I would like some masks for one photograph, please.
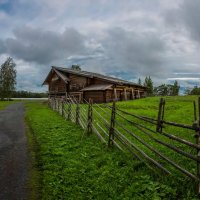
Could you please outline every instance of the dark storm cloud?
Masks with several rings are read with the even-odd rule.
[[[103,45],[105,50],[105,54],[111,59],[114,65],[133,72],[138,72],[145,75],[152,75],[156,76],[160,74],[163,70],[162,66],[164,61],[163,55],[165,51],[165,45],[162,39],[157,34],[153,33],[138,33],[136,32],[123,30],[122,28],[114,28],[109,30],[107,38],[103,41]]]
[[[14,29],[14,38],[7,38],[3,43],[6,48],[4,53],[7,53],[17,58],[22,59],[29,62],[35,62],[39,64],[49,64],[59,59],[65,58],[76,53],[83,53],[85,49],[84,44],[84,37],[76,30],[71,28],[67,29],[62,33],[58,33],[50,31],[44,31],[40,29],[33,29],[29,27],[25,27],[21,28]]]
[[[200,41],[200,22],[199,24],[200,16],[200,1],[198,0],[193,0],[189,1],[184,0],[184,2],[182,6],[181,7],[181,15],[185,25],[188,30],[191,34],[194,39],[198,40],[199,43]]]
[[[5,49],[5,45],[3,40],[0,40],[0,54],[4,53]]]
[[[171,25],[179,28],[183,28],[183,26],[193,39],[199,42],[200,42],[200,25],[199,21],[200,17],[200,1],[198,0],[183,0],[180,4],[176,9],[168,10],[166,13],[166,21]]]

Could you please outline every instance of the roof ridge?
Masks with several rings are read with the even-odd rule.
[[[68,68],[53,66],[51,67],[54,68],[58,70],[64,71],[67,72],[65,71],[73,72],[75,74],[83,75],[91,77],[94,77],[102,79],[113,82],[120,84],[126,84],[142,87],[146,88],[146,87],[135,83],[127,80],[119,79],[121,78],[116,78],[111,76],[105,75],[99,73],[86,71],[82,70],[79,71]]]

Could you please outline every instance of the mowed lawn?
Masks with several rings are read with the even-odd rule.
[[[142,140],[158,151],[172,160],[182,167],[194,174],[196,174],[196,162],[182,155],[177,153],[173,150],[168,148],[152,139],[153,137],[164,142],[180,149],[181,150],[191,154],[191,155],[196,156],[196,149],[190,147],[186,145],[171,139],[159,133],[154,132],[144,129],[146,133],[140,130],[132,124],[122,118],[124,117],[131,121],[135,122],[149,128],[154,131],[156,130],[156,125],[151,125],[153,124],[147,122],[125,114],[118,111],[123,117],[120,117],[120,115],[116,114],[116,121],[119,122],[115,124],[115,128],[125,135],[128,139],[136,145],[151,157],[157,161],[170,171],[176,178],[182,180],[183,174],[181,173],[166,161],[161,158],[151,150],[145,146],[122,128],[118,124],[118,123],[122,125]],[[198,109],[197,101],[198,97],[196,96],[180,96],[178,97],[165,97],[166,101],[165,109],[164,120],[178,123],[185,124],[192,126],[194,121],[194,114],[193,101],[196,101],[196,105]],[[151,97],[138,100],[118,102],[116,104],[116,108],[120,109],[129,113],[135,114],[141,116],[145,116],[157,119],[160,97]],[[185,129],[167,125],[166,124],[163,130],[164,131],[191,142],[196,143],[194,130]],[[93,108],[94,116],[96,120],[92,120],[97,124],[98,122],[98,113],[100,113],[109,123],[110,121],[111,110],[106,108],[102,105],[103,110],[99,108],[99,105],[94,105],[94,110]],[[194,182],[190,178],[187,182]],[[102,122],[101,125],[105,127]]]
[[[88,135],[83,129],[69,121],[64,120],[60,115],[49,108],[45,102],[31,102],[26,104],[26,120],[29,127],[29,143],[32,148],[32,154],[34,158],[33,165],[33,172],[32,176],[34,180],[32,184],[33,190],[36,194],[33,193],[31,197],[41,199],[131,199],[195,199],[195,193],[194,189],[186,177],[181,180],[174,177],[168,177],[159,173],[159,175],[149,168],[143,163],[116,149],[110,149],[99,141],[95,134]],[[150,112],[144,111],[145,101],[147,111],[149,106],[153,109],[157,109],[158,98],[148,98],[136,101],[122,102],[121,105],[125,109],[132,110],[128,107],[132,106],[133,110],[139,110],[134,105],[138,105],[144,115]]]

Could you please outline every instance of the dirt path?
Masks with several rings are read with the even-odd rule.
[[[22,200],[27,199],[27,189],[28,167],[28,163],[27,142],[25,134],[24,113],[24,107],[23,103],[16,103],[9,106],[4,110],[0,111],[0,200]]]

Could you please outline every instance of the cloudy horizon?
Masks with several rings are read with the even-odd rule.
[[[138,78],[144,79],[147,76],[151,76],[155,85],[163,83],[173,83],[176,79],[182,87],[193,88],[195,85],[200,86],[200,26],[199,22],[200,16],[200,1],[196,0],[186,1],[188,0],[165,0],[161,1],[157,0],[152,1],[144,0],[139,1],[133,0],[99,0],[95,1],[89,0],[78,1],[74,0],[32,0],[28,1],[22,0],[0,0],[0,65],[4,62],[7,57],[12,57],[17,65],[17,90],[40,91],[47,91],[46,87],[41,86],[52,65],[64,67],[69,67],[73,64],[79,64],[83,70],[101,73],[137,82]]]

